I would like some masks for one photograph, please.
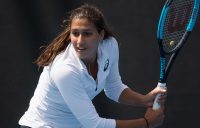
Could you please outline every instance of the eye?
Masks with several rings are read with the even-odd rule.
[[[80,33],[76,31],[72,31],[71,34],[72,35],[76,37],[77,37],[81,34]]]
[[[82,32],[83,36],[87,36],[85,37],[90,36],[94,33],[90,32],[83,32],[83,34]]]

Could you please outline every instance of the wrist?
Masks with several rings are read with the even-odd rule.
[[[148,122],[147,118],[144,117],[145,122],[146,124],[146,128],[149,128],[149,120]]]
[[[143,97],[142,102],[144,107],[151,107],[152,106],[150,102],[149,103],[150,99],[149,101],[149,95],[147,94],[145,95],[143,95]]]

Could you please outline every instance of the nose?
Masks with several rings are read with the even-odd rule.
[[[84,38],[82,34],[80,34],[77,38],[77,44],[82,44],[84,42]]]

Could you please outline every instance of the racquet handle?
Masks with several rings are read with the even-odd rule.
[[[159,105],[158,100],[161,94],[157,94],[154,101],[153,105],[153,109],[156,110],[160,108],[160,103]],[[162,83],[158,82],[157,88],[158,87],[162,89],[166,90],[166,83]]]

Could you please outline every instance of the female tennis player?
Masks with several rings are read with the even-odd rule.
[[[164,105],[166,95],[166,91],[156,88],[147,94],[143,95],[130,89],[129,87],[123,84],[119,73],[118,64],[119,59],[118,44],[113,34],[106,23],[102,12],[95,6],[85,4],[71,12],[67,23],[63,31],[45,48],[43,52],[38,58],[36,62],[40,67],[44,67],[39,80],[37,87],[31,100],[28,109],[19,121],[19,128],[26,128],[30,127],[37,128],[113,128],[154,128],[161,125],[164,119],[163,107],[157,110],[152,110],[151,107],[156,94],[161,93],[162,95],[159,100],[160,104]],[[91,100],[102,91],[104,90],[107,97],[117,102],[134,106],[147,107],[147,113],[142,117],[137,119],[127,120],[108,119],[99,116]]]

